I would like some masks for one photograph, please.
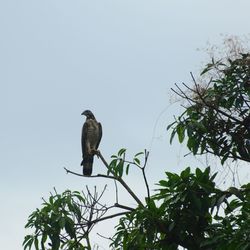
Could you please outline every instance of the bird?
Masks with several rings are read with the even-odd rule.
[[[82,155],[82,159],[81,166],[83,166],[83,175],[87,176],[91,176],[92,172],[94,156],[97,152],[98,147],[100,143],[102,136],[102,125],[96,119],[93,113],[89,110],[86,110],[80,114],[86,116],[86,120],[83,125],[82,130],[81,139]]]

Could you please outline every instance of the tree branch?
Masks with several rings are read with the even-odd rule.
[[[106,161],[99,150],[98,152],[97,150],[96,154],[101,160],[107,169],[111,172],[113,176],[100,174],[95,175],[87,176],[82,175],[67,169],[67,168],[64,167],[64,168],[66,172],[77,176],[91,178],[100,177],[107,178],[111,179],[116,180],[121,184],[140,206],[144,206],[143,204],[133,191],[131,189],[121,177],[117,176],[116,175],[113,171],[109,169],[109,165]]]
[[[114,207],[125,209],[125,210],[134,211],[135,209],[127,206],[116,203],[115,202]]]
[[[95,219],[95,220],[90,221],[86,222],[90,225],[92,225],[98,223],[98,222],[114,218],[115,217],[122,216],[129,213],[130,212],[122,212],[118,213],[107,216]],[[79,226],[85,226],[85,222],[84,224],[82,223],[78,223],[74,225]]]
[[[106,175],[100,174],[88,176],[83,175],[72,171],[64,167],[65,170],[68,175],[68,173],[78,176],[88,178],[93,178],[100,177],[112,179],[117,180],[117,178],[113,176]]]

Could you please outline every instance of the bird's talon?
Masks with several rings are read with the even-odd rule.
[[[97,155],[99,158],[100,151],[95,149],[92,149],[92,153],[93,155]]]
[[[96,154],[99,159],[100,154],[100,150],[96,150]]]

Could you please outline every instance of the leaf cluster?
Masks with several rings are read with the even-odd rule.
[[[172,129],[170,142],[177,135],[180,143],[184,142],[186,137],[187,147],[194,155],[201,154],[211,153],[220,157],[222,164],[229,158],[234,160],[239,159],[250,162],[250,54],[241,54],[239,58],[232,60],[228,59],[226,63],[213,61],[203,70],[202,75],[215,70],[217,77],[210,80],[206,87],[201,87],[193,77],[194,85],[193,89],[184,84],[182,85],[189,90],[191,94],[188,94],[178,86],[174,92],[186,100],[189,104],[185,108],[184,112],[180,116],[176,118],[174,122],[167,127]]]
[[[171,250],[176,249],[180,246],[190,250],[195,249],[247,249],[249,240],[249,232],[250,228],[249,219],[249,187],[242,187],[242,189],[232,188],[226,191],[221,191],[215,187],[214,179],[216,174],[211,175],[209,167],[203,171],[197,168],[195,173],[191,173],[190,168],[187,168],[179,175],[175,173],[166,172],[166,179],[159,181],[157,192],[154,196],[147,200],[147,206],[138,208],[120,219],[120,221],[116,228],[116,233],[113,238],[111,246],[117,249],[152,249]],[[225,206],[225,216],[219,216],[219,208]]]
[[[124,171],[127,176],[129,173],[130,166],[133,165],[141,169],[141,161],[140,156],[144,155],[145,158],[147,152],[140,152],[134,155],[133,160],[131,161],[126,160],[126,150],[127,149],[123,148],[118,151],[117,155],[112,155],[111,158],[112,159],[110,163],[108,169],[107,174],[108,176],[111,172],[115,177],[122,177],[124,173]]]
[[[62,250],[63,249],[88,249],[82,245],[81,241],[81,237],[79,237],[77,227],[76,229],[76,224],[80,222],[82,218],[82,213],[81,209],[85,204],[85,200],[79,192],[67,190],[61,194],[51,194],[47,202],[45,199],[41,209],[37,209],[28,217],[28,222],[25,226],[25,228],[35,228],[34,234],[26,236],[23,243],[24,249],[31,249],[33,244],[36,250],[41,249],[43,250],[48,249],[58,250],[60,246]]]

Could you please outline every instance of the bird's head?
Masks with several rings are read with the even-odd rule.
[[[90,110],[85,110],[85,111],[81,113],[81,115],[85,115],[87,118],[88,119],[95,119],[94,115],[93,114]]]

